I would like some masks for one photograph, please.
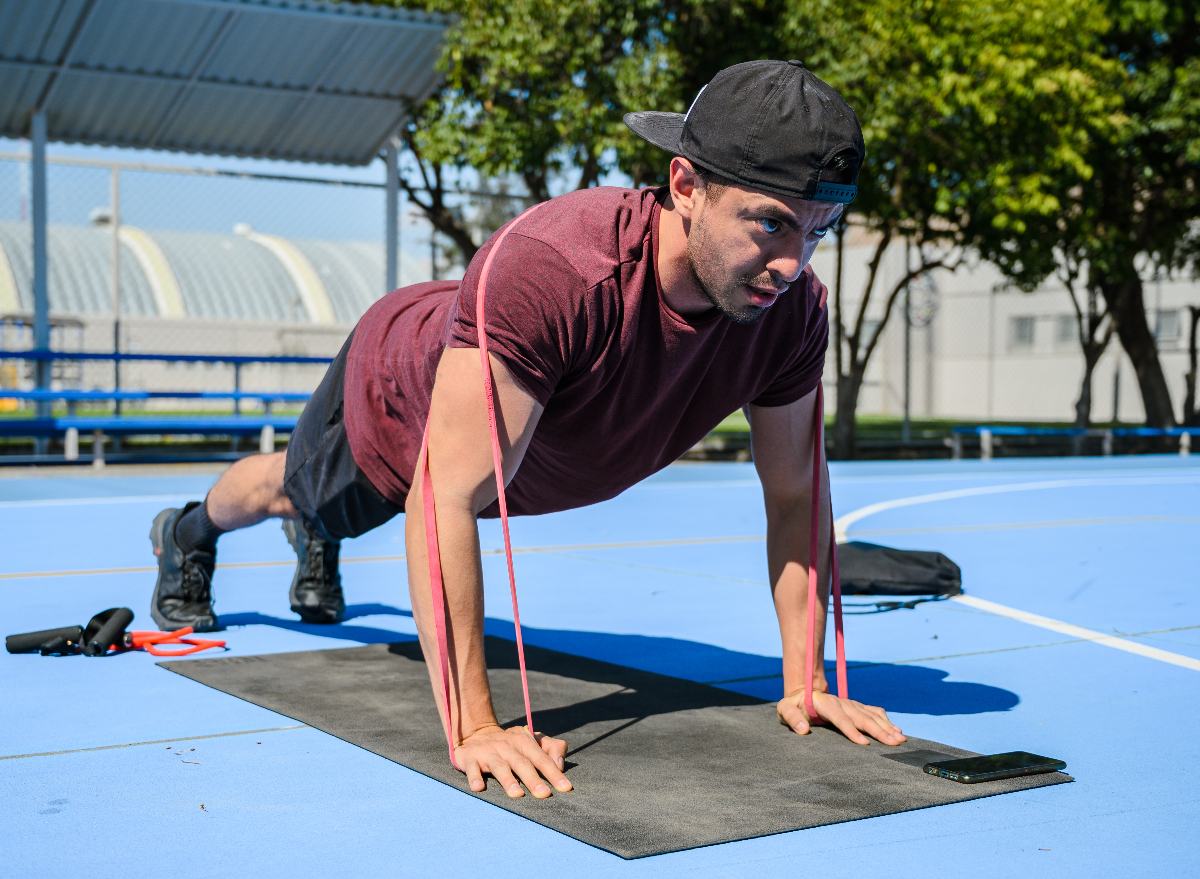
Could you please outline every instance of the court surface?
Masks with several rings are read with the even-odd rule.
[[[0,876],[44,876],[81,868],[178,877],[463,875],[584,877],[865,875],[894,877],[1198,875],[1200,699],[1200,469],[1196,458],[1161,457],[837,464],[832,467],[835,510],[847,538],[943,552],[961,565],[968,599],[846,618],[851,696],[884,706],[909,734],[985,753],[1025,750],[1066,760],[1076,783],[627,862],[481,802],[366,751],[158,668],[152,656],[134,653],[98,659],[0,655],[0,804]],[[766,583],[761,493],[751,464],[680,464],[602,506],[513,522],[522,615],[529,643],[777,698],[780,648]],[[153,628],[147,608],[155,577],[147,530],[156,511],[201,497],[216,476],[192,472],[124,475],[114,467],[102,476],[72,471],[0,479],[0,581],[3,634],[79,624],[107,606],[133,607],[136,628]],[[342,548],[348,620],[330,628],[299,623],[286,604],[294,559],[277,522],[222,537],[215,591],[229,656],[320,649],[413,638],[403,560],[403,522],[398,519]],[[483,522],[489,633],[511,638],[511,617],[497,522]]]

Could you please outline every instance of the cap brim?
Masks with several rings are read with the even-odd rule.
[[[675,155],[682,155],[680,143],[686,117],[684,114],[652,111],[639,111],[625,114],[623,120],[627,127],[644,140]]]

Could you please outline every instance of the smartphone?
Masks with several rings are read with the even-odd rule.
[[[968,784],[1000,779],[1062,770],[1067,767],[1064,761],[1019,751],[993,755],[987,755],[925,763],[922,769],[925,773],[958,782]]]

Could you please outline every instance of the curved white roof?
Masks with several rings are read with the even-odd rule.
[[[290,240],[246,230],[241,234],[145,230],[121,226],[121,298],[123,315],[314,323],[354,323],[378,297],[383,285],[384,261],[383,245],[374,241]],[[51,313],[81,316],[111,314],[111,268],[112,234],[110,226],[49,225],[48,229],[49,295]],[[30,313],[33,307],[30,224],[0,220],[0,313]],[[420,269],[404,260],[401,275],[407,283],[420,276]]]

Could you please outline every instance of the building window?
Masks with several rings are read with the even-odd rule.
[[[1017,350],[1024,350],[1031,349],[1034,344],[1036,319],[1031,316],[1010,317],[1010,327],[1009,332],[1010,348]]]
[[[1056,316],[1055,321],[1055,340],[1058,345],[1068,345],[1078,341],[1078,322],[1074,315],[1065,314]]]
[[[1153,326],[1155,338],[1159,344],[1177,342],[1181,335],[1180,311],[1176,310],[1158,310],[1155,315]]]

